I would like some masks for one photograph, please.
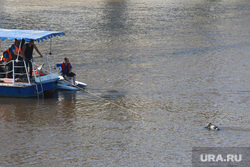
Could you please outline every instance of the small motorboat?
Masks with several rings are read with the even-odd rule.
[[[70,83],[67,81],[61,76],[59,76],[59,80],[57,85],[57,89],[62,90],[68,90],[77,91],[87,87],[87,84],[83,83],[84,82],[75,81],[76,85],[74,87],[73,82],[73,81],[74,80],[70,79],[71,83]]]
[[[37,74],[34,70],[34,78],[32,79],[30,78],[25,61],[21,60],[15,59],[17,60],[12,60],[4,62],[1,62],[0,69],[1,67],[0,82],[0,97],[4,96],[13,97],[30,97],[43,95],[46,91],[53,92],[57,87],[58,79],[59,81],[58,73],[44,73],[44,75]],[[10,41],[16,39],[19,41],[24,40],[27,42],[34,40],[38,42],[45,40],[50,39],[57,36],[62,36],[65,34],[62,32],[48,31],[30,30],[6,29],[0,29],[0,42],[7,39]],[[50,69],[49,63],[47,57],[46,67]],[[19,56],[20,50],[20,44],[17,57]],[[33,67],[36,65],[32,61]],[[48,71],[50,70],[45,68],[44,70]],[[12,68],[7,68],[11,65]],[[21,68],[23,70],[17,70]]]
[[[13,64],[13,69],[22,67],[16,65],[17,60],[12,60],[3,64],[0,64],[0,96],[21,97],[27,97],[38,96],[42,95],[47,91],[53,91],[57,89],[64,90],[72,90],[76,91],[86,87],[87,84],[77,81],[75,87],[72,83],[68,83],[62,76],[60,76],[59,72],[55,66],[55,55],[51,53],[52,38],[58,36],[63,36],[66,34],[63,32],[50,31],[32,30],[6,29],[0,29],[0,52],[1,50],[1,42],[7,39],[11,41],[15,39],[20,40],[24,40],[27,42],[33,40],[38,42],[50,39],[50,52],[46,56],[46,60],[43,62],[38,61],[34,63],[34,56],[33,59],[33,71],[32,73],[34,77],[32,80],[29,76],[29,73],[25,61],[22,61],[24,65],[23,68],[25,72],[21,74],[17,74],[14,72],[18,70],[7,71],[5,67],[9,64]],[[17,75],[22,75],[24,79],[17,78]],[[11,78],[6,75],[10,73],[13,73]],[[42,63],[43,64],[39,66],[37,65]]]
[[[76,85],[74,86],[72,78],[69,77],[70,81],[69,83],[68,81],[64,79],[64,77],[59,75],[60,68],[55,67],[53,68],[48,68],[50,69],[49,73],[55,73],[51,70],[56,68],[58,76],[57,74],[56,76],[58,77],[57,88],[57,90],[62,90],[77,91],[87,87],[87,84],[82,82],[76,81],[75,80]],[[42,75],[40,76],[46,75],[46,70],[43,70],[43,68],[45,64],[44,62],[43,64],[39,66],[39,67],[34,70],[34,74],[35,72],[38,75]],[[55,63],[56,62],[52,63],[55,64]]]

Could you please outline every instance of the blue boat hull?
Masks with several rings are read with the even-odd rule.
[[[33,85],[19,86],[11,86],[1,85],[0,88],[0,96],[11,97],[33,97],[38,95],[37,93],[37,89],[35,84],[31,84]],[[51,82],[42,84],[43,89],[44,93],[45,91],[54,90],[57,88],[57,81],[55,82]],[[42,89],[40,84],[37,84],[39,95],[42,95]]]

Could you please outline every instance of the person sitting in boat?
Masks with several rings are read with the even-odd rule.
[[[6,50],[5,50],[2,55],[0,59],[0,61],[7,62],[11,60],[12,60],[11,51],[9,50],[12,48],[10,48]]]
[[[11,50],[10,52],[11,48],[10,48],[6,50],[5,50],[2,55],[0,59],[0,62],[5,62],[5,63],[10,61],[11,59],[12,61]],[[5,69],[4,71],[4,68],[2,68],[1,67],[0,72],[4,72],[6,70],[9,71],[11,71],[12,67],[12,63],[9,63],[5,64]],[[1,76],[3,76],[2,74]],[[10,76],[9,74],[8,76]]]
[[[35,44],[34,45],[34,40],[29,41],[31,42],[25,44],[22,49],[22,52],[25,59],[25,62],[27,67],[27,69],[29,65],[30,77],[31,79],[32,77],[32,67],[33,55],[33,51],[34,47],[35,49],[41,57],[43,57],[42,55]]]
[[[72,69],[72,67],[69,61],[69,58],[67,57],[65,57],[63,62],[57,64],[56,63],[57,67],[61,67],[61,73],[65,80],[71,83],[69,78],[67,77],[72,77],[73,79],[73,83],[75,86],[76,74],[71,71]]]

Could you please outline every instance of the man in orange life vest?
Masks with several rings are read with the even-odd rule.
[[[20,43],[22,41],[15,39],[15,43],[12,45],[11,46],[11,52],[12,60],[16,60],[16,59],[20,60],[24,60],[24,57],[21,50]],[[20,66],[24,67],[22,68],[15,68],[14,70],[16,74],[19,74],[25,71],[24,62],[22,61],[15,62],[17,61],[14,62],[15,66],[15,67]]]
[[[3,52],[1,59],[0,57],[0,61],[4,61],[8,62],[8,61],[12,60],[11,51],[10,53],[10,48],[8,49]]]
[[[10,53],[10,48],[6,50],[5,50],[2,55],[0,59],[0,63],[3,62],[10,62],[8,61],[12,60],[11,51]],[[12,63],[7,63],[9,64],[5,65],[5,69],[4,71],[4,68],[1,67],[0,70],[0,72],[4,72],[6,70],[9,71],[11,71],[12,67]],[[7,75],[10,76],[10,74]],[[1,76],[3,76],[2,74]]]
[[[67,57],[65,57],[63,62],[57,64],[56,63],[57,67],[61,67],[61,73],[65,80],[67,80],[69,83],[70,81],[68,77],[73,77],[73,82],[75,86],[76,74],[72,72],[71,73],[72,68],[71,63],[70,65],[69,58]]]
[[[20,45],[20,41],[16,39],[15,38],[15,42],[11,47],[11,55],[13,60],[16,60],[19,53],[19,55],[18,60],[22,60],[23,58],[22,51],[21,53],[21,48],[19,47]]]

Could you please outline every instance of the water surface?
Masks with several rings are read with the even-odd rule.
[[[58,62],[68,56],[79,81],[86,82],[89,87],[84,91],[72,92],[62,91],[56,92],[54,96],[43,100],[34,99],[0,98],[0,131],[1,135],[0,146],[0,166],[181,166],[191,166],[191,155],[192,147],[206,146],[217,147],[249,147],[250,129],[249,112],[250,90],[249,69],[250,37],[249,33],[250,13],[248,0],[166,0],[106,0],[82,1],[78,0],[70,1],[26,0],[20,1],[0,0],[0,28],[7,28],[49,30],[66,32],[66,36],[53,39],[53,51]],[[203,128],[209,121],[219,126],[222,130],[218,132],[207,131]],[[44,55],[48,54],[49,42],[36,44]],[[10,46],[10,41],[2,42],[2,49]]]

